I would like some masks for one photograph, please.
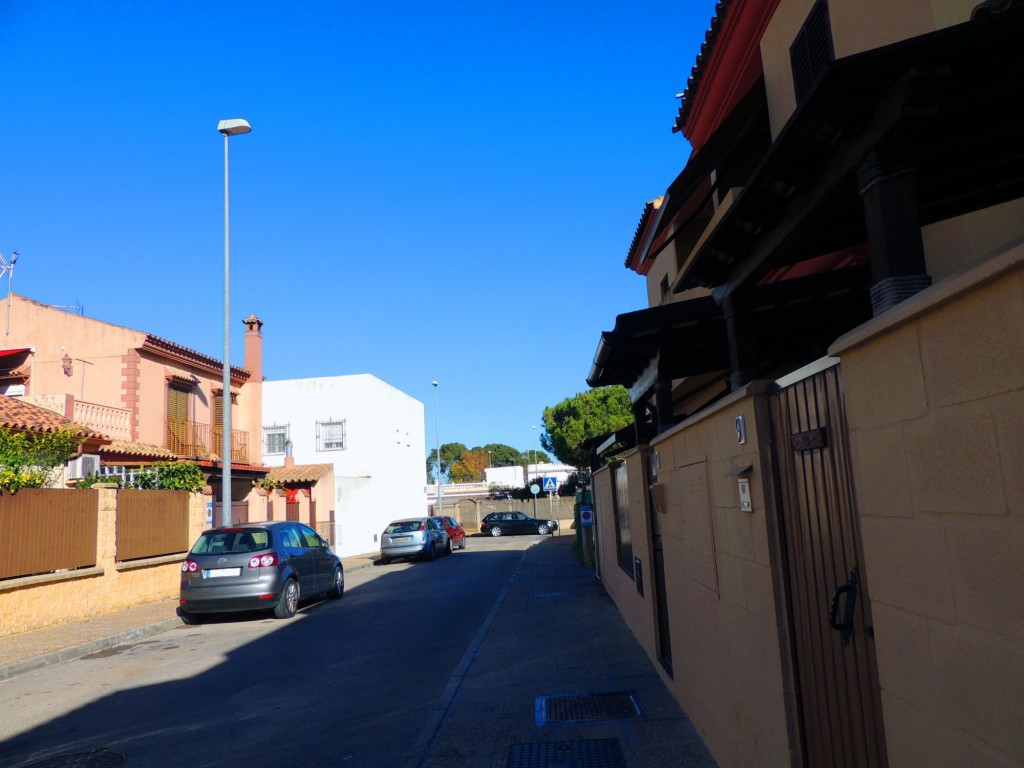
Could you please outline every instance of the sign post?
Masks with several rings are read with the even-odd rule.
[[[548,494],[549,502],[549,519],[554,520],[553,515],[553,506],[552,495],[557,489],[557,479],[554,477],[545,477],[543,480],[543,490]],[[551,535],[554,535],[554,530],[551,530]]]

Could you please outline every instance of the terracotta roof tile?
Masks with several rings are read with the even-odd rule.
[[[172,450],[155,445],[121,440],[115,440],[108,445],[100,448],[99,453],[112,456],[121,456],[144,460],[173,460],[178,457]]]
[[[275,467],[267,474],[267,479],[271,481],[285,484],[294,483],[312,483],[324,478],[333,468],[333,464],[312,464],[310,465],[296,465],[289,467]]]
[[[84,437],[95,439],[107,439],[104,434],[78,424],[50,410],[23,401],[17,398],[0,395],[0,427],[18,431],[49,433],[68,427],[76,427],[80,429]]]

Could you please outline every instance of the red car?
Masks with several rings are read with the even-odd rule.
[[[466,545],[466,534],[460,523],[450,516],[441,516],[436,518],[437,522],[446,530],[451,539],[453,549],[465,549]]]

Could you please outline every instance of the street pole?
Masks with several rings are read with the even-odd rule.
[[[438,381],[431,381],[435,391],[435,429],[436,451],[437,469],[436,473],[437,489],[437,499],[439,515],[443,515],[443,494],[441,480],[441,460],[439,436],[438,401]]]
[[[250,132],[251,128],[247,121],[240,119],[232,119],[219,121],[218,130],[224,137],[224,287],[223,291],[224,321],[223,339],[224,343],[222,382],[222,492],[220,526],[228,526],[232,523],[231,494],[232,443],[231,428],[230,345],[229,341],[230,293],[229,200],[229,137]]]

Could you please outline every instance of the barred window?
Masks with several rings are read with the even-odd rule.
[[[317,451],[323,451],[346,450],[346,423],[344,419],[339,421],[325,421],[316,423]]]
[[[289,437],[289,425],[272,425],[263,428],[264,438],[264,453],[268,455],[282,454],[286,454],[286,447]]]

